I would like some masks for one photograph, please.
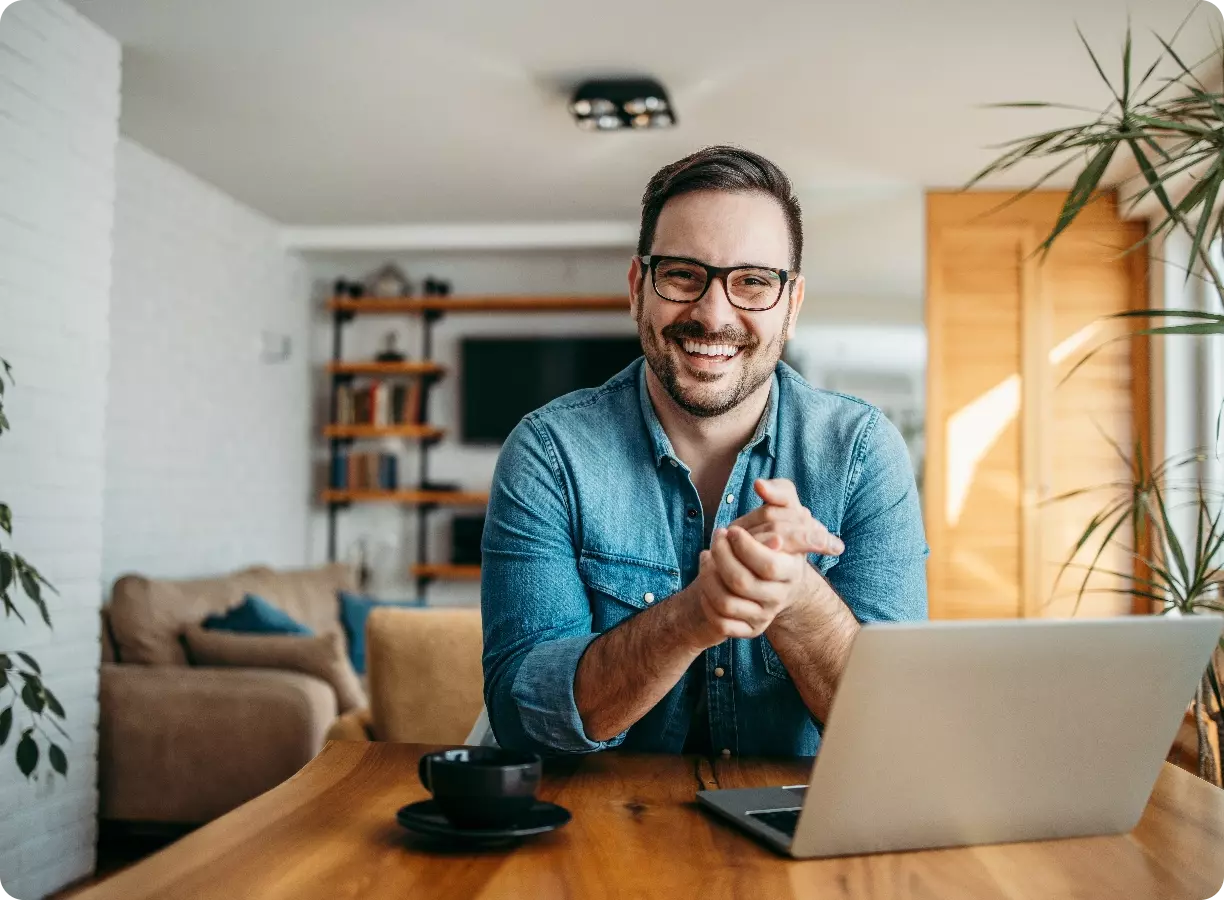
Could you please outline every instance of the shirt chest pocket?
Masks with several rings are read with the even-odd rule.
[[[593,631],[605,632],[641,611],[660,602],[680,589],[680,575],[677,569],[661,564],[592,551],[582,550],[579,560],[579,573],[586,587],[592,614]]]

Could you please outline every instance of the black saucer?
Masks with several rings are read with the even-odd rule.
[[[545,833],[559,828],[571,821],[571,813],[563,807],[543,801],[538,801],[515,826],[503,829],[481,830],[456,827],[447,820],[434,800],[430,799],[403,806],[397,813],[396,817],[399,824],[408,830],[434,838],[475,846],[487,846],[508,843],[524,837]]]

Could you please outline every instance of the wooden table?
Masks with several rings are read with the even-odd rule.
[[[335,898],[616,898],[909,898],[931,900],[1143,898],[1202,900],[1215,894],[1224,879],[1224,792],[1166,763],[1141,823],[1130,835],[797,862],[780,857],[695,807],[694,792],[700,787],[761,786],[805,781],[809,765],[805,761],[701,760],[691,757],[602,754],[548,763],[540,796],[568,807],[575,815],[568,826],[510,849],[476,852],[441,850],[406,834],[393,819],[399,806],[427,796],[417,780],[417,759],[432,747],[376,743],[330,743],[314,761],[288,782],[81,895],[78,900],[200,900],[321,900]]]

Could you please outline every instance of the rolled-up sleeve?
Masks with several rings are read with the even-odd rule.
[[[904,440],[894,425],[876,410],[856,451],[841,535],[846,550],[826,576],[860,622],[922,620],[928,616],[926,564],[929,553],[912,465]]]
[[[623,742],[625,733],[602,743],[587,738],[574,696],[574,680],[582,655],[596,638],[586,588],[578,573],[576,544],[571,531],[573,499],[567,494],[557,453],[531,415],[518,425],[504,444],[495,470],[482,541],[481,605],[484,636],[483,664],[485,701],[493,733],[501,746],[544,753],[580,753],[602,750]]]

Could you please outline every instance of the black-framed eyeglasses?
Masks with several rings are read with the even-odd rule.
[[[746,311],[766,311],[776,306],[788,281],[793,281],[788,270],[757,266],[715,267],[691,258],[647,255],[637,258],[650,273],[653,289],[662,299],[679,303],[694,303],[702,299],[715,279],[722,281],[725,293],[733,306]]]

